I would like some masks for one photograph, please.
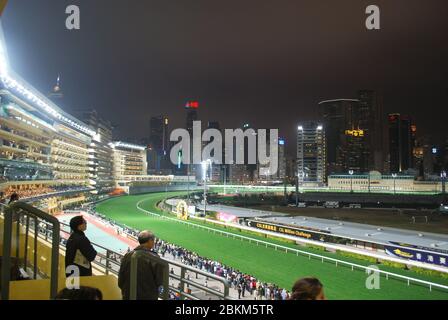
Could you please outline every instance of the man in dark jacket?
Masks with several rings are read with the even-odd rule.
[[[163,264],[150,258],[159,258],[159,256],[154,252],[152,250],[154,246],[155,238],[154,234],[149,231],[142,231],[138,236],[139,246],[132,251],[126,254],[121,261],[121,267],[120,265],[118,284],[122,292],[123,300],[130,300],[131,264],[131,259],[134,253],[138,254],[137,263],[137,300],[157,300],[159,295],[159,289],[163,282]]]
[[[79,276],[92,276],[92,268],[91,263],[96,257],[97,253],[87,237],[85,236],[84,232],[87,228],[87,221],[81,216],[76,216],[70,220],[70,227],[72,232],[66,244],[66,251],[65,262],[66,268],[73,265],[79,269]],[[73,275],[72,271],[66,271],[67,277]]]

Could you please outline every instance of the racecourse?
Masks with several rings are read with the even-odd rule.
[[[431,292],[428,287],[411,283],[409,287],[406,281],[381,276],[380,289],[366,289],[366,282],[367,276],[364,271],[355,269],[353,272],[350,267],[336,266],[331,263],[290,253],[260,246],[253,242],[237,240],[209,232],[200,228],[193,228],[181,223],[160,218],[143,212],[146,210],[158,215],[166,214],[156,207],[157,203],[167,197],[175,196],[181,193],[155,193],[145,195],[120,197],[111,199],[98,204],[96,210],[117,222],[139,230],[148,229],[154,232],[157,237],[195,252],[201,256],[218,261],[252,275],[263,281],[277,284],[290,290],[295,280],[305,276],[316,276],[323,282],[327,296],[332,299],[448,299],[448,291],[433,288]],[[378,265],[380,269],[411,277],[441,284],[448,285],[448,280],[440,277],[423,276],[414,272]],[[363,265],[369,265],[364,261],[346,258],[338,255],[300,247],[300,249]],[[295,244],[287,244],[251,234],[243,234],[253,238],[297,248]],[[218,230],[223,230],[221,227],[206,225]],[[226,232],[243,233],[226,229]]]

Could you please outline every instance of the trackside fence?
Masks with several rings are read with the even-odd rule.
[[[356,269],[369,273],[378,273],[385,276],[386,279],[393,278],[405,281],[409,287],[412,283],[422,285],[428,287],[431,292],[433,288],[435,288],[444,290],[448,292],[448,286],[423,280],[410,277],[386,271],[341,260],[292,248],[253,238],[200,225],[198,224],[154,213],[140,207],[141,202],[146,201],[144,200],[137,203],[137,209],[147,214],[158,218],[172,221],[189,226],[190,227],[205,230],[214,234],[218,234],[230,238],[237,239],[251,243],[268,248],[270,247],[277,251],[281,250],[287,253],[292,253],[298,256],[300,255],[320,260],[322,263],[327,262],[333,263],[336,267],[341,266],[347,266],[353,271]]]

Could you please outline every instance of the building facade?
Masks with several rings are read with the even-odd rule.
[[[2,73],[0,88],[0,190],[5,193],[7,197],[14,193],[18,194],[20,199],[28,201],[37,207],[49,213],[56,213],[70,206],[85,201],[89,196],[91,189],[89,182],[89,157],[88,148],[96,133],[88,126],[78,119],[66,113],[24,80],[9,70],[9,73]]]
[[[413,167],[413,150],[414,146],[412,130],[412,122],[409,116],[398,114],[389,114],[388,118],[389,130],[389,143],[390,165],[390,173],[398,173],[403,172]]]
[[[300,183],[309,184],[324,185],[326,178],[326,138],[325,129],[322,124],[315,122],[306,122],[299,124],[297,136],[297,174]]]
[[[114,168],[113,172],[114,180],[117,187],[120,181],[126,181],[126,176],[143,176],[147,175],[146,147],[144,146],[137,145],[124,142],[113,142],[109,144],[113,151]]]
[[[328,189],[336,191],[380,192],[395,193],[417,192],[428,193],[442,193],[442,185],[441,181],[417,181],[413,175],[383,175],[378,172],[371,172],[367,174],[341,175],[330,175],[328,178]]]
[[[369,90],[360,90],[357,94],[357,99],[341,99],[327,100],[319,103],[319,113],[321,121],[326,129],[327,145],[327,159],[328,157],[327,170],[328,174],[335,173],[343,173],[352,170],[358,173],[368,172],[372,170],[384,171],[385,155],[383,146],[385,141],[384,132],[384,123],[382,99],[375,91]]]
[[[93,194],[104,194],[113,190],[115,185],[113,175],[113,155],[112,148],[108,145],[112,142],[113,132],[113,127],[111,123],[101,118],[96,110],[89,110],[80,113],[79,117],[88,125],[96,131],[96,135],[92,140],[89,146],[89,180],[90,184],[94,189]]]

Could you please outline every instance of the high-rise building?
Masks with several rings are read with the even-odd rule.
[[[223,181],[223,176],[225,172],[224,165],[225,164],[217,164],[213,163],[211,167],[211,171],[209,174],[210,180],[214,182],[219,182]],[[208,121],[207,129],[215,129],[219,131],[221,131],[219,122],[215,121],[210,121],[209,123]],[[222,150],[224,150],[225,145],[223,140]],[[203,142],[203,147],[208,144],[207,142]],[[224,159],[221,159],[221,162],[224,162]],[[213,142],[213,139],[209,142],[210,143]],[[213,153],[212,156],[216,156]]]
[[[166,156],[169,152],[169,121],[168,117],[164,116],[154,116],[156,117],[151,117],[150,122],[150,134],[149,141],[151,146],[156,150],[162,154]]]
[[[258,165],[256,164],[249,164],[249,145],[248,140],[246,137],[243,144],[239,145],[235,145],[233,149],[233,158],[236,162],[236,156],[237,148],[240,154],[244,154],[244,164],[233,164],[229,165],[228,172],[228,177],[231,183],[248,183],[253,181],[257,171]],[[256,130],[248,123],[244,123],[241,128],[245,133],[247,130]],[[257,141],[255,131],[254,131],[255,141]],[[229,152],[226,149],[225,152]],[[267,138],[269,135],[267,133]]]
[[[286,140],[283,138],[279,138],[278,143],[279,144],[278,149],[278,170],[277,175],[278,179],[283,181],[286,177],[286,149]]]
[[[158,116],[150,118],[150,133],[148,151],[148,174],[159,174],[162,172],[166,172],[171,166],[169,160],[170,147],[169,134],[169,119],[165,116]]]
[[[56,102],[59,100],[63,99],[64,95],[61,88],[60,81],[60,76],[58,75],[56,83],[52,90],[48,95],[48,97],[52,100]]]
[[[397,173],[405,171],[413,167],[413,149],[412,126],[412,122],[409,116],[405,116],[400,114],[389,114],[388,118],[389,128],[389,143],[390,165],[390,173]]]
[[[146,147],[129,143],[123,142],[113,142],[109,144],[113,151],[114,169],[114,179],[117,187],[121,187],[123,182],[136,180],[135,178],[139,176],[143,176],[147,175],[147,168]]]
[[[196,101],[188,101],[185,107],[186,111],[187,109],[186,122],[186,128],[192,135],[193,127],[193,122],[198,120],[198,115],[199,103]]]
[[[369,171],[375,171],[384,172],[384,163],[385,155],[383,146],[385,141],[384,136],[384,129],[385,117],[383,109],[382,97],[376,92],[372,90],[358,90],[359,108],[359,127],[364,131],[365,139],[367,146],[364,151],[368,161],[367,166]]]
[[[277,138],[279,140],[274,142],[278,144],[277,170],[274,175],[271,171],[270,164],[261,165],[259,162],[258,167],[258,179],[262,181],[277,181],[275,182],[283,181],[286,177],[286,156],[285,152],[286,140],[283,138]],[[267,140],[267,150],[271,149],[270,148],[270,139]]]
[[[319,123],[310,121],[299,124],[298,128],[297,143],[297,174],[299,178],[299,183],[309,183],[318,185],[322,185],[325,181],[326,177],[326,135],[324,126]]]
[[[366,154],[366,147],[364,129],[360,127],[359,114],[358,115],[360,101],[356,99],[338,99],[319,102],[319,114],[326,133],[327,151],[327,174],[336,173],[344,173],[353,170],[357,172],[368,171],[367,165],[368,161]]]
[[[345,173],[351,170],[359,173],[371,171],[384,171],[384,162],[385,155],[383,149],[384,142],[383,109],[382,101],[380,97],[375,91],[369,90],[360,90],[358,93],[358,99],[336,99],[323,101],[319,103],[319,113],[326,131],[328,147],[327,152],[328,159],[327,168],[327,173]]]
[[[189,101],[185,106],[185,110],[187,111],[186,118],[186,128],[190,135],[191,139],[193,139],[193,122],[198,120],[198,116],[199,102],[197,101]],[[181,168],[183,174],[190,176],[196,176],[197,179],[201,179],[202,173],[201,166],[197,164],[189,164],[191,165],[186,165]],[[193,142],[190,145],[190,155],[192,160],[193,150]]]
[[[78,113],[78,117],[97,132],[89,147],[89,174],[90,184],[94,189],[93,193],[103,194],[112,191],[114,187],[113,170],[113,153],[111,148],[108,144],[112,142],[113,128],[111,123],[101,118],[96,110],[87,110]]]

